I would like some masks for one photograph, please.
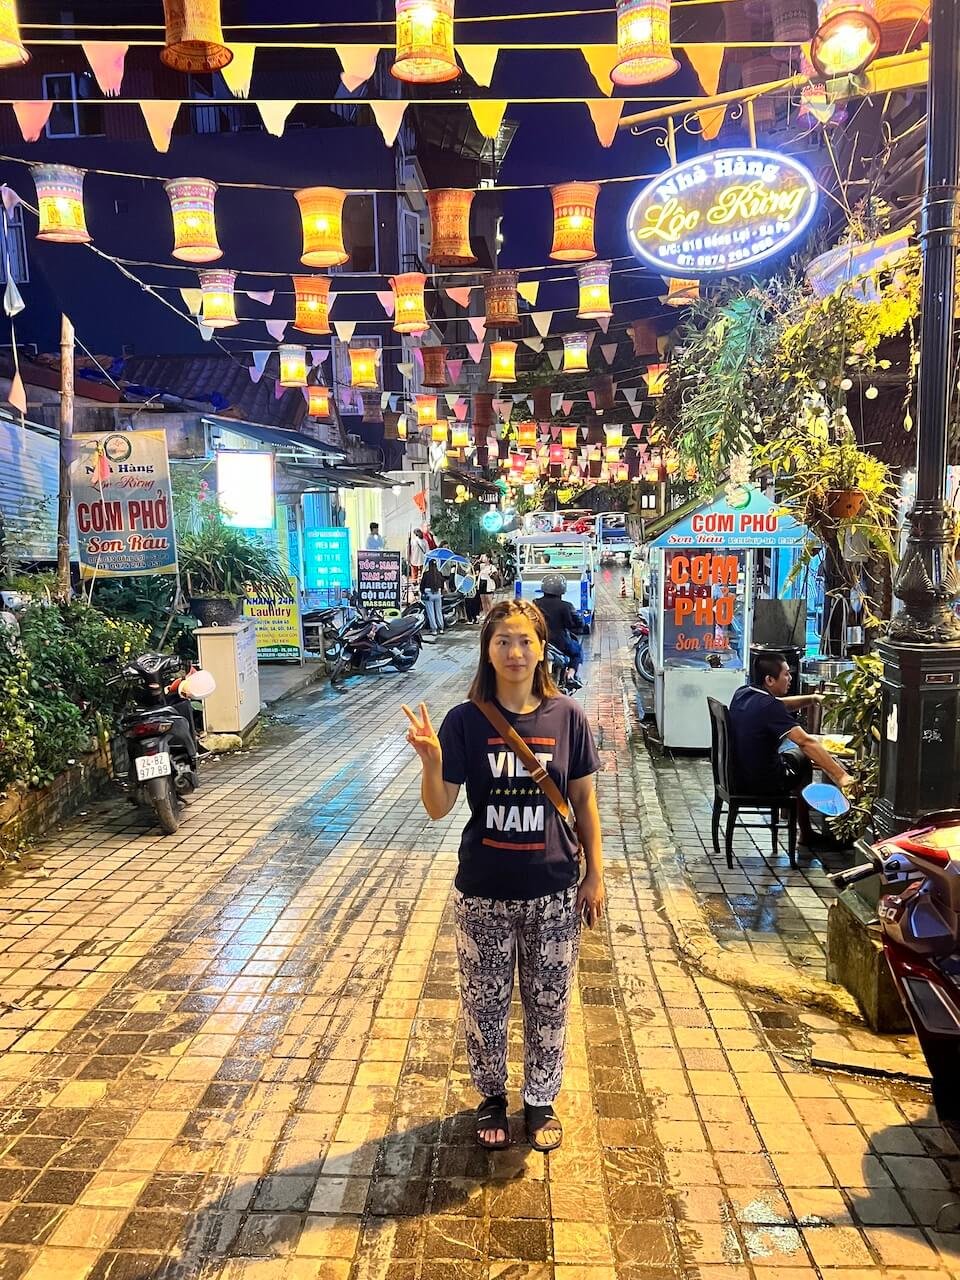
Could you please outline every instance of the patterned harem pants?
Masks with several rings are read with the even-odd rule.
[[[507,1034],[515,966],[518,970],[524,1022],[524,1100],[533,1106],[553,1103],[561,1088],[568,1011],[579,946],[580,917],[576,910],[577,887],[533,900],[494,900],[455,894],[456,936],[468,1058],[474,1087],[485,1097],[505,1094],[507,1083]]]

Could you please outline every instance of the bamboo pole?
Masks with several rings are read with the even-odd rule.
[[[57,534],[57,595],[64,603],[70,600],[72,593],[70,566],[70,524],[71,506],[70,455],[74,421],[74,369],[75,335],[72,321],[64,313],[61,318],[61,351],[58,517]]]

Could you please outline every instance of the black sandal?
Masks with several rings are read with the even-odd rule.
[[[477,1110],[475,1120],[475,1129],[477,1144],[486,1150],[495,1151],[507,1149],[510,1145],[510,1131],[507,1110],[507,1099],[503,1094],[484,1098]],[[500,1130],[506,1134],[506,1139],[498,1142],[485,1140],[482,1135],[489,1130]]]
[[[561,1145],[563,1134],[562,1125],[551,1105],[540,1106],[524,1103],[524,1109],[527,1137],[531,1147],[536,1151],[547,1152],[557,1149]],[[538,1136],[547,1128],[559,1131],[559,1137],[549,1143],[541,1141]]]

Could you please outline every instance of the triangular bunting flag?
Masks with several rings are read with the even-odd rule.
[[[596,410],[596,393],[592,390],[587,390],[587,397],[590,405],[592,409]]]
[[[607,334],[609,327],[611,316],[604,316],[602,317],[597,317],[597,324],[602,333]]]
[[[215,331],[212,327],[199,323],[198,327],[202,340],[208,342],[213,339]]]
[[[490,87],[500,49],[496,46],[488,45],[458,45],[456,49],[465,70],[470,77],[479,85],[485,87]]]
[[[342,342],[348,342],[353,338],[357,323],[357,321],[333,321],[333,325],[337,338]]]
[[[158,100],[141,100],[140,104],[147,128],[154,146],[160,153],[168,152],[173,125],[180,108],[180,101]]]
[[[515,407],[524,402],[525,402],[526,398],[522,393],[513,393],[510,397]]]
[[[198,288],[181,288],[180,293],[190,315],[195,316],[199,315],[202,303],[202,289]]]
[[[341,80],[348,91],[352,93],[364,83],[371,78],[375,70],[380,47],[376,45],[346,45],[335,47],[342,66]]]
[[[551,393],[551,411],[554,415],[560,412],[563,401],[563,393]]]
[[[529,413],[533,414],[533,402],[532,397],[528,397],[525,401]]]
[[[12,319],[25,309],[25,302],[12,276],[8,273],[7,283],[4,292],[3,307],[5,315]]]
[[[469,407],[468,402],[465,397],[458,397],[457,401],[453,406],[453,411],[455,418],[459,421],[464,421]]]
[[[312,349],[310,352],[311,363],[312,367],[317,367],[323,363],[327,358],[329,354],[329,349]]]
[[[287,389],[277,380],[274,384],[274,395],[276,400],[282,399]]]
[[[23,415],[25,415],[27,410],[27,400],[24,383],[18,370],[14,375],[11,381],[10,389],[7,396],[7,401]]]
[[[50,101],[19,101],[12,104],[22,136],[25,142],[34,142],[38,140],[48,121],[54,103]]]
[[[563,399],[561,407],[564,417],[569,415],[573,407],[573,403],[572,399]]]
[[[554,313],[553,311],[531,312],[531,318],[537,330],[541,337],[546,337],[549,332]]]
[[[517,284],[517,294],[532,307],[536,305],[540,286],[540,282],[536,280],[523,282]]]
[[[552,425],[550,429],[550,434],[553,441],[560,441],[561,425]]]
[[[415,363],[418,369],[422,372],[424,367],[423,356],[422,351],[420,347],[414,347],[412,350]]]
[[[414,366],[412,360],[411,362],[398,362],[397,368],[403,378],[408,379],[413,378]]]
[[[263,100],[256,103],[267,131],[277,137],[282,137],[286,121],[291,112],[297,105],[297,101],[269,100]]]
[[[462,307],[468,307],[470,300],[470,295],[472,291],[472,286],[460,287],[453,287],[445,286],[444,291],[451,300],[456,304]]]
[[[250,365],[248,368],[248,373],[252,382],[255,384],[259,383],[263,370],[258,368],[254,365]],[[306,388],[303,389],[306,395]]]
[[[563,360],[563,349],[557,349],[555,350],[550,350],[547,352],[551,365],[555,371],[559,369]]]
[[[81,46],[101,91],[106,96],[117,96],[120,91],[123,76],[125,59],[129,46],[126,42],[96,41],[81,41]]]
[[[475,343],[470,343],[466,344],[466,349],[472,362],[476,364],[482,361],[484,354],[485,345],[482,341]]]
[[[395,311],[395,296],[392,290],[376,291],[376,296],[388,317],[393,318]]]
[[[513,399],[493,399],[493,405],[499,417],[504,420],[508,420],[512,413],[513,403]]]
[[[583,55],[600,91],[607,97],[612,96],[614,86],[611,76],[611,71],[619,60],[619,51],[617,45],[587,45],[582,48]]]
[[[252,75],[254,56],[256,52],[256,45],[249,43],[236,43],[229,46],[233,54],[231,62],[221,69],[220,73],[233,96],[244,99],[248,97]]]
[[[447,359],[445,363],[447,375],[451,383],[457,383],[460,378],[464,361],[461,359]]]
[[[459,394],[455,392],[451,393],[447,392],[444,396],[446,402],[449,409],[452,411],[455,407],[460,398]]]
[[[482,135],[487,139],[492,140],[497,138],[508,104],[506,100],[485,100],[469,99],[469,105],[476,124]]]
[[[21,203],[20,198],[14,190],[5,184],[0,185],[0,201],[9,214]]]
[[[371,101],[370,106],[387,147],[393,146],[402,123],[405,111],[408,104],[406,100]]]
[[[604,148],[610,148],[617,134],[619,122],[625,105],[625,99],[614,99],[589,99],[586,104],[590,113],[599,141]]]
[[[284,320],[266,320],[264,323],[268,332],[278,343],[283,341],[287,326],[289,322]]]
[[[522,339],[523,344],[536,353],[541,353],[543,350],[544,342],[542,337],[528,337]]]
[[[587,333],[586,338],[588,352],[592,351],[593,346],[597,335],[595,331]]]
[[[719,133],[724,121],[726,112],[726,105],[714,107],[697,112],[702,138],[708,141],[713,140]]]
[[[723,44],[698,44],[689,46],[682,46],[700,82],[704,97],[712,97],[717,93],[721,68],[725,50]]]
[[[469,317],[468,322],[476,339],[479,340],[485,336],[485,317]]]
[[[271,354],[269,350],[256,350],[251,353],[254,366],[261,375]]]
[[[267,291],[246,291],[247,297],[263,305],[268,306],[273,304],[275,293],[274,289]]]
[[[632,431],[636,438],[639,440],[643,433],[643,423],[632,423]]]
[[[605,361],[608,365],[612,364],[615,358],[619,344],[615,342],[610,344],[601,344],[600,349]]]
[[[383,392],[381,395],[381,410],[385,410],[390,406],[392,412],[392,400],[393,398],[389,392]]]

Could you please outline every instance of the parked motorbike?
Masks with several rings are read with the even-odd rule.
[[[444,627],[448,629],[454,626],[461,619],[460,609],[466,597],[462,591],[455,590],[451,592],[443,592],[441,599],[441,605]]]
[[[634,647],[634,664],[636,672],[648,683],[653,683],[655,676],[652,655],[650,649],[649,609],[643,608],[638,611],[638,620],[632,624],[632,630],[635,638]]]
[[[197,669],[181,679],[170,679],[184,667],[180,656],[148,652],[127,663],[114,681],[137,681],[137,706],[122,718],[121,727],[126,742],[128,762],[126,785],[131,802],[152,808],[162,832],[173,835],[179,824],[178,801],[197,789],[198,741],[191,700],[204,698],[214,691],[215,683],[210,673]]]
[[[839,890],[877,875],[881,877],[881,895],[878,912],[885,957],[931,1073],[934,1104],[941,1123],[960,1134],[960,966],[960,809],[928,814],[922,826],[869,847],[869,862],[829,876]]]
[[[331,685],[335,685],[347,675],[379,670],[392,666],[399,671],[408,671],[416,662],[422,649],[422,633],[425,617],[418,614],[404,616],[388,622],[360,607],[341,629],[338,636],[340,651],[330,676]]]
[[[304,613],[302,620],[305,637],[312,637],[312,642],[308,647],[315,651],[321,651],[328,664],[335,662],[339,654],[339,633],[348,617],[352,615],[352,606],[345,604]]]

